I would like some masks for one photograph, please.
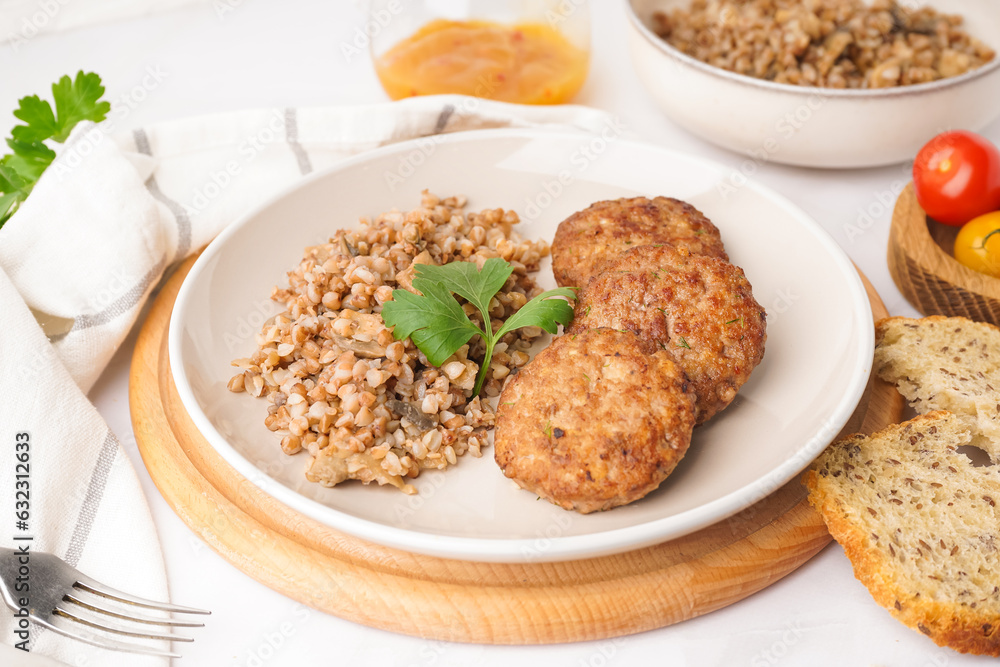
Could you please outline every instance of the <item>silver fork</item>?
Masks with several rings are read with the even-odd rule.
[[[151,626],[178,627],[203,627],[204,624],[142,614],[127,608],[116,610],[115,606],[123,603],[134,608],[193,614],[211,614],[207,611],[164,603],[137,597],[102,584],[81,573],[53,554],[31,551],[27,555],[27,583],[23,578],[19,557],[26,555],[16,550],[0,547],[0,592],[6,605],[16,613],[21,609],[20,600],[27,597],[28,618],[36,624],[59,634],[107,649],[164,657],[181,657],[176,653],[134,642],[126,642],[92,632],[91,629],[136,638],[192,642],[193,638],[158,629]],[[28,591],[18,590],[19,584],[28,583]]]

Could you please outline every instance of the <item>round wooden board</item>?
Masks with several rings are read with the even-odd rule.
[[[278,592],[324,612],[373,627],[425,638],[453,641],[504,644],[540,644],[602,639],[658,628],[719,609],[751,595],[796,569],[823,548],[831,539],[819,515],[809,506],[798,478],[747,510],[687,537],[622,554],[569,562],[522,564],[475,563],[424,556],[384,547],[335,531],[278,503],[232,469],[196,430],[179,399],[169,370],[166,333],[174,299],[193,259],[182,266],[161,290],[138,337],[130,371],[130,411],[139,449],[151,477],[177,515],[210,546],[239,569]],[[900,419],[904,403],[892,386],[873,380],[844,432],[871,432]],[[884,305],[865,279],[875,318],[887,315]]]

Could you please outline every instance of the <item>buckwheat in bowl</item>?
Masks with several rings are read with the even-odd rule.
[[[753,160],[825,168],[855,168],[903,162],[943,128],[981,129],[1000,114],[1000,4],[975,0],[882,1],[878,0],[625,0],[632,60],[645,87],[670,120],[713,143],[746,154]]]

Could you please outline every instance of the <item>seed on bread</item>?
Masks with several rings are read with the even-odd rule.
[[[881,378],[894,384],[915,410],[921,414],[935,410],[947,410],[960,416],[973,431],[975,445],[980,446],[979,437],[991,438],[1000,442],[1000,329],[992,325],[957,317],[932,316],[920,319],[894,317],[881,320],[876,325],[875,370]]]
[[[856,576],[869,590],[877,602],[905,624],[929,636],[939,645],[970,653],[1000,656],[1000,517],[995,501],[1000,495],[1000,467],[976,465],[958,449],[972,442],[972,432],[964,418],[937,410],[869,436],[853,435],[830,446],[811,467],[806,476],[810,502],[820,511],[830,531],[851,560]],[[1000,452],[1000,445],[985,443],[994,457]]]

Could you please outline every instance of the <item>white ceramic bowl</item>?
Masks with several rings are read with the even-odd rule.
[[[692,0],[624,0],[629,19],[630,51],[640,79],[668,117],[682,127],[717,145],[746,154],[753,160],[823,168],[857,168],[897,163],[913,158],[923,144],[943,129],[979,130],[1000,115],[1000,57],[978,69],[961,76],[925,84],[878,90],[841,90],[779,84],[734,73],[703,63],[670,46],[650,29],[653,12],[689,5]],[[968,32],[1000,51],[1000,3],[995,0],[932,0],[928,3],[939,11],[963,15]]]

